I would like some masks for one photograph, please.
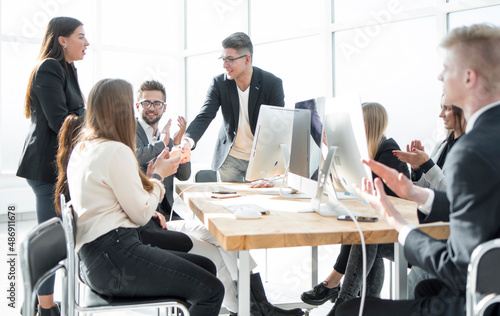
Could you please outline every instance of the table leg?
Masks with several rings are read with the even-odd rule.
[[[238,251],[238,316],[250,316],[250,255],[248,250],[243,251]]]
[[[394,245],[394,257],[396,265],[395,270],[395,300],[403,300],[408,298],[407,287],[407,273],[408,263],[404,255],[404,251],[402,246],[397,242]]]
[[[311,267],[312,275],[311,273],[312,279],[312,287],[316,286],[318,283],[318,247],[316,246],[311,247],[311,249],[312,253],[311,254]]]

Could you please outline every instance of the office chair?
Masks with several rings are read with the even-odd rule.
[[[207,170],[199,170],[195,175],[195,182],[217,182],[217,176],[216,171],[209,169]]]
[[[67,265],[68,277],[68,300],[69,316],[75,315],[75,311],[84,313],[99,312],[148,308],[155,308],[160,316],[160,308],[167,308],[167,315],[180,315],[189,316],[188,303],[180,299],[160,297],[140,298],[110,297],[98,294],[91,289],[80,279],[79,272],[79,259],[77,253],[75,252],[76,216],[70,202],[66,203],[64,195],[60,196],[64,231],[67,241],[66,245],[68,254]],[[181,310],[182,314],[177,313]]]
[[[41,283],[54,274],[60,268],[63,272],[63,297],[61,309],[61,315],[66,315],[67,306],[65,298],[67,277],[65,265],[66,253],[66,248],[65,235],[60,218],[53,218],[38,225],[31,230],[20,246],[20,260],[24,286],[24,294],[25,300],[23,306],[23,316],[33,316],[36,314],[35,307],[35,302],[38,289]]]
[[[495,239],[481,244],[473,251],[468,268],[468,275],[466,293],[466,302],[467,316],[483,315],[486,309],[490,306],[496,303],[500,303],[500,273],[498,273],[498,263],[500,260],[500,239]]]

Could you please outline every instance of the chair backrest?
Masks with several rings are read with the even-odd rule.
[[[21,268],[23,275],[25,294],[25,304],[24,309],[27,315],[34,315],[33,307],[37,289],[39,285],[58,270],[65,267],[64,261],[67,257],[66,246],[66,239],[60,218],[53,218],[40,224],[33,228],[22,243],[20,248]]]
[[[195,175],[195,182],[217,182],[217,176],[216,171],[209,169],[207,170],[199,170]]]
[[[496,239],[484,243],[480,245],[473,251],[468,268],[468,275],[466,296],[467,304],[467,315],[482,315],[489,305],[500,302],[500,273],[498,273],[498,262],[500,262],[500,239]]]
[[[64,195],[60,196],[64,232],[66,237],[66,247],[68,255],[66,262],[66,267],[68,276],[67,281],[67,287],[66,291],[68,304],[67,303],[68,316],[74,316],[76,310],[85,311],[100,311],[119,310],[139,308],[158,308],[163,307],[172,308],[176,311],[175,315],[177,315],[177,311],[182,311],[183,315],[189,316],[188,303],[180,299],[159,297],[157,298],[131,298],[109,297],[102,296],[94,292],[80,280],[78,265],[79,261],[75,248],[76,227],[77,216],[70,201],[66,203]],[[83,298],[81,303],[80,299],[80,293]],[[78,288],[81,284],[82,288]]]
[[[61,193],[60,199],[61,211],[63,219],[63,224],[66,241],[65,247],[66,247],[68,255],[66,265],[68,276],[68,296],[69,310],[71,314],[74,309],[76,295],[75,295],[78,284],[75,279],[79,277],[76,267],[76,263],[77,263],[75,250],[76,222],[76,217],[72,207],[71,202],[66,203],[65,197]]]

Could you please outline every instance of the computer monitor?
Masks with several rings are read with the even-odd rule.
[[[316,195],[311,201],[312,209],[322,215],[328,216],[349,215],[345,208],[340,202],[335,191],[335,185],[352,196],[357,196],[352,184],[361,185],[363,176],[372,182],[372,174],[370,169],[361,162],[361,158],[369,158],[364,121],[361,104],[358,95],[353,94],[334,98],[328,101],[326,107],[327,111],[324,121],[324,128],[328,150],[328,154],[321,169],[320,170]],[[325,192],[328,197],[328,202],[322,205],[321,201]]]
[[[309,134],[297,125],[293,127],[289,169],[287,175],[287,185],[292,188],[305,194],[303,197],[296,194],[290,197],[310,198],[315,196],[318,184],[317,181],[318,172],[322,161],[321,150],[323,139],[323,120],[325,108],[325,97],[317,98],[296,102],[295,109],[307,109],[310,113]],[[306,147],[309,151],[308,156],[301,155]]]
[[[310,112],[307,110],[285,108],[266,105],[262,105],[259,113],[250,157],[245,180],[250,181],[282,175],[288,167],[290,153],[292,134],[294,127],[303,131],[309,134]],[[308,149],[299,154],[307,157]]]

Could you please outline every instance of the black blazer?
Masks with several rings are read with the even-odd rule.
[[[383,139],[379,146],[375,155],[374,160],[394,169],[408,177],[410,176],[409,171],[407,164],[401,161],[393,154],[393,150],[400,150],[400,148],[396,142],[392,137],[388,139]],[[384,182],[384,187],[386,195],[394,196],[398,196],[387,186]],[[377,176],[378,177],[375,173],[371,172],[374,180]]]
[[[228,156],[235,139],[238,128],[239,112],[239,98],[235,81],[228,79],[226,74],[221,74],[213,78],[211,85],[208,90],[206,99],[199,113],[190,124],[185,135],[191,138],[197,143],[204,133],[220,108],[222,109],[223,123],[219,131],[212,162],[212,170],[218,170]],[[248,107],[251,132],[254,134],[261,104],[284,107],[284,96],[282,80],[274,75],[254,66],[250,87]]]
[[[500,147],[496,144],[500,144],[500,104],[481,114],[470,132],[462,136],[460,142],[456,143],[448,154],[446,179],[448,184],[446,193],[437,191],[430,214],[422,219],[426,222],[437,221],[450,221],[450,236],[447,242],[433,239],[419,230],[414,230],[407,236],[404,248],[405,255],[409,262],[416,265],[433,274],[446,284],[445,293],[448,300],[445,305],[450,307],[444,315],[456,315],[456,311],[464,314],[464,295],[466,287],[467,268],[472,251],[481,243],[500,237],[500,158]],[[452,306],[456,306],[454,312]]]
[[[46,59],[40,63],[36,71],[31,92],[32,103],[31,112],[31,125],[24,146],[16,175],[28,179],[51,183],[55,183],[57,178],[57,166],[55,160],[58,147],[57,135],[67,115],[71,113],[81,115],[85,113],[83,97],[78,84],[76,70],[73,65],[63,61],[69,69],[69,73],[65,72],[60,62],[53,59]]]
[[[147,136],[142,126],[137,121],[136,136],[136,152],[141,170],[146,173],[148,163],[157,157],[165,147],[165,145],[162,140],[149,144]],[[188,180],[191,174],[191,163],[187,161],[187,163],[179,165],[176,174],[169,176],[164,179],[165,193],[165,198],[160,203],[160,207],[159,211],[168,219],[170,215],[173,202],[174,176],[181,181]],[[171,138],[168,145],[170,150],[173,146],[173,141]],[[172,218],[175,219],[181,219],[175,212]]]

